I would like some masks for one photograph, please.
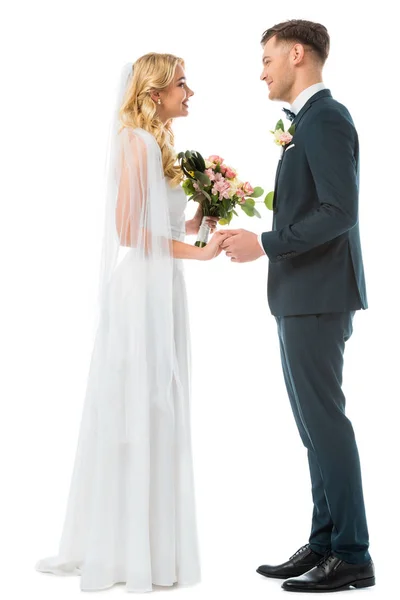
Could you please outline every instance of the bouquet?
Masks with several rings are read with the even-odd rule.
[[[261,218],[260,214],[255,207],[255,199],[261,196],[264,191],[261,187],[254,187],[248,182],[242,182],[238,177],[236,170],[224,163],[224,159],[214,154],[205,160],[198,151],[186,151],[178,154],[178,159],[185,176],[182,186],[189,199],[200,203],[203,211],[203,219],[195,245],[201,247],[206,246],[211,228],[204,222],[207,217],[218,217],[220,226],[230,224],[233,215],[239,216],[234,207],[239,206],[246,215]]]

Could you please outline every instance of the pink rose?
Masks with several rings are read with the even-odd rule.
[[[245,194],[245,195],[249,196],[249,195],[253,194],[254,190],[254,189],[249,182],[245,182],[243,186],[243,190]]]
[[[225,177],[230,178],[228,179],[233,179],[235,178],[237,174],[232,168],[228,167],[227,168],[225,173]]]
[[[279,137],[279,142],[281,145],[285,145],[291,142],[291,141],[293,137],[290,133],[286,132],[283,132]]]
[[[224,159],[217,155],[211,155],[208,160],[216,164],[222,164],[224,161]]]
[[[220,169],[222,174],[225,175],[228,168],[229,167],[227,167],[224,165],[220,165]]]
[[[241,190],[239,187],[236,192],[236,196],[238,196],[240,198],[244,198],[245,194],[245,193],[242,188]]]

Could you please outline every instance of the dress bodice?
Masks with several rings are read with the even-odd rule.
[[[171,187],[167,178],[166,180],[168,203],[168,209],[169,211],[172,239],[184,242],[186,233],[185,218],[185,211],[187,204],[187,199],[185,193],[180,185],[175,187]]]

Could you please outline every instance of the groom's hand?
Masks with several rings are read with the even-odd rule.
[[[230,235],[221,245],[222,249],[226,252],[226,256],[230,257],[232,262],[241,263],[253,261],[257,259],[265,254],[258,241],[256,234],[242,229],[236,230],[229,230]]]

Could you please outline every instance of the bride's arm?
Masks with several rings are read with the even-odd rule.
[[[193,259],[201,260],[205,261],[210,260],[220,254],[222,250],[221,245],[230,234],[229,230],[215,232],[205,247],[201,248],[178,241],[172,239],[172,251],[174,258]]]
[[[181,242],[176,240],[172,240],[172,254],[174,258],[187,259],[203,260],[207,260],[204,253],[202,248]]]
[[[147,254],[150,248],[149,243],[150,236],[148,230],[138,227],[132,228],[131,224],[134,222],[139,223],[144,200],[143,197],[143,190],[147,189],[147,170],[140,167],[146,163],[146,146],[142,139],[138,136],[131,135],[130,142],[135,147],[130,157],[132,165],[128,166],[127,159],[124,152],[122,160],[122,164],[118,190],[115,217],[118,236],[122,246],[133,247],[137,247],[139,235],[139,233]]]
[[[130,196],[129,176],[127,168],[125,164],[122,170],[116,209],[116,224],[119,238],[122,246],[137,247],[139,236],[144,247],[145,255],[147,255],[151,249],[151,232],[143,228],[135,228],[132,236]],[[191,259],[204,260],[204,254],[201,248],[175,240],[170,239],[170,246],[171,253],[174,258]],[[142,189],[146,189],[147,182],[143,181],[141,185]],[[140,219],[140,214],[136,216]]]
[[[214,241],[210,240],[209,244],[205,249],[172,239],[162,240],[153,232],[145,227],[147,219],[145,205],[147,200],[144,196],[147,189],[147,163],[146,146],[143,140],[135,134],[131,134],[128,148],[133,150],[129,153],[129,165],[124,155],[121,170],[115,214],[117,232],[121,245],[141,249],[144,256],[149,255],[152,251],[152,241],[154,245],[167,244],[171,254],[174,258],[183,259],[208,260],[214,256],[223,240],[216,237]]]
[[[190,219],[185,221],[185,229],[186,235],[191,235],[196,233],[198,233],[194,231],[193,220],[194,219]]]

